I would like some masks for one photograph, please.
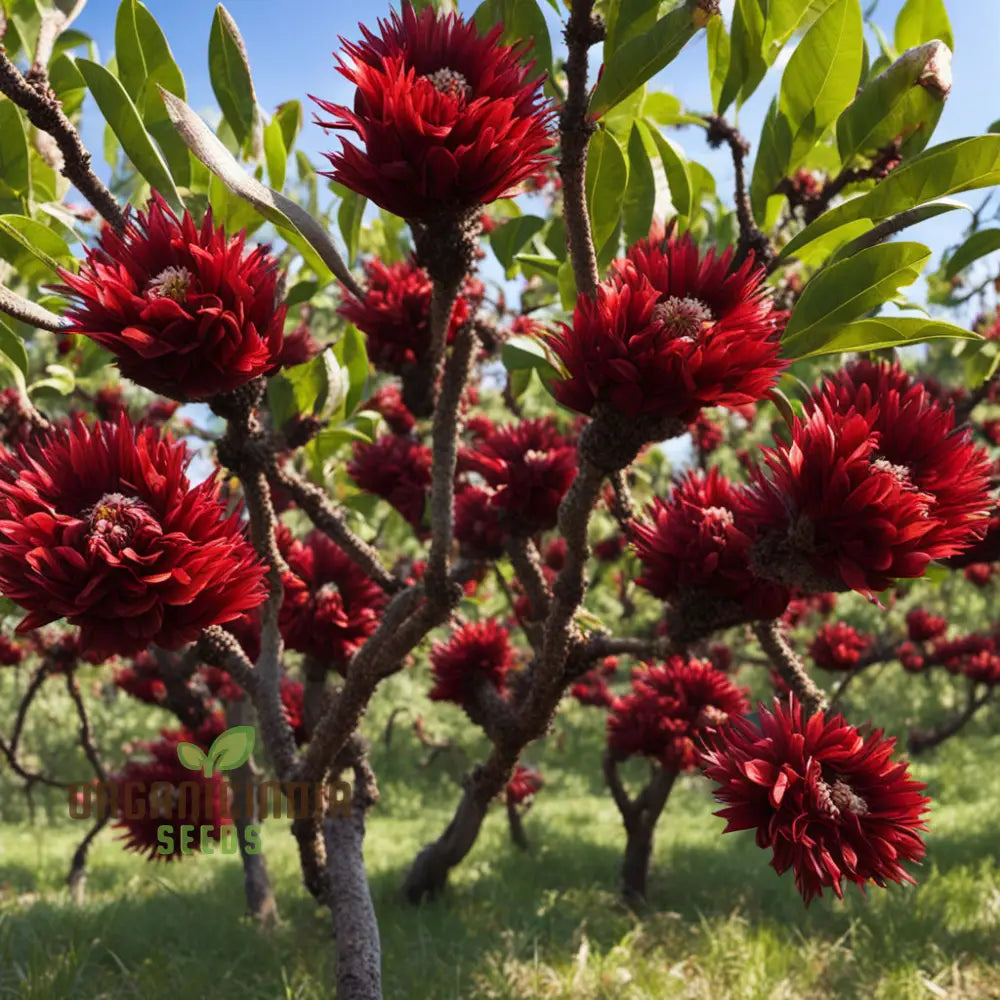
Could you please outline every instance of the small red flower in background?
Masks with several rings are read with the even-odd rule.
[[[279,620],[281,631],[288,648],[304,653],[343,672],[352,655],[377,627],[379,616],[385,602],[385,595],[340,547],[320,530],[313,530],[302,542],[293,539],[287,529],[282,528],[278,534],[279,547],[288,565],[288,572],[283,576],[284,594]]]
[[[6,636],[0,634],[0,665],[5,666],[15,666],[21,663],[24,653],[23,648],[20,643]]]
[[[975,586],[982,589],[988,585],[993,576],[994,569],[991,563],[974,563],[965,567],[963,572],[966,579]]]
[[[369,409],[377,411],[384,419],[393,433],[401,435],[408,434],[415,425],[415,418],[403,402],[402,395],[398,387],[394,385],[386,385],[377,390],[369,400],[363,404],[363,409]]]
[[[615,675],[618,668],[618,661],[616,657],[607,657],[600,664],[583,674],[577,682],[572,685],[569,694],[582,705],[587,706],[610,708],[613,701],[613,696],[607,679]]]
[[[830,613],[836,605],[837,594],[833,593],[824,593],[799,596],[793,597],[781,619],[791,627],[799,626],[810,614],[815,613],[824,616]]]
[[[924,656],[919,652],[913,641],[907,641],[900,644],[897,654],[901,664],[906,671],[910,673],[918,673],[924,670],[926,663]]]
[[[773,713],[760,705],[760,725],[739,717],[710,737],[702,765],[707,776],[719,784],[714,796],[727,807],[716,813],[728,821],[724,832],[753,829],[759,847],[773,849],[772,867],[780,874],[792,867],[797,888],[807,904],[828,887],[841,899],[845,879],[858,885],[914,882],[902,863],[921,861],[926,850],[919,832],[927,828],[923,818],[930,801],[920,793],[925,786],[909,777],[909,763],[892,761],[895,739],[885,739],[881,730],[859,731],[838,715],[827,719],[821,711],[805,719],[801,705],[793,698],[775,701]]]
[[[148,761],[129,760],[122,771],[111,779],[117,787],[119,811],[113,828],[123,830],[121,840],[125,849],[146,855],[148,860],[179,860],[182,856],[182,843],[187,843],[190,850],[200,850],[201,827],[211,828],[208,836],[217,841],[222,837],[222,828],[231,822],[223,790],[223,775],[217,772],[207,779],[200,770],[190,770],[181,765],[176,751],[180,742],[204,742],[185,730],[163,732],[159,741],[143,745],[152,758]],[[173,838],[173,852],[164,854],[159,852],[160,841],[158,832],[161,827],[169,827]],[[157,782],[172,786],[167,795],[159,795],[154,787]],[[194,827],[193,837],[188,843],[182,839],[182,827]]]
[[[62,269],[60,290],[76,301],[66,315],[74,324],[65,332],[83,334],[113,354],[123,375],[140,385],[181,402],[203,400],[238,387],[278,368],[285,308],[275,302],[278,277],[278,262],[261,246],[245,254],[244,234],[227,239],[221,227],[216,230],[209,210],[199,231],[189,212],[179,221],[159,194],[154,194],[145,213],[138,212],[121,238],[105,226],[98,248],[88,250],[78,276]]]
[[[906,618],[907,631],[910,639],[917,642],[940,638],[946,633],[949,625],[947,618],[933,615],[923,608],[915,608],[907,613]]]
[[[598,404],[605,404],[624,417],[675,418],[689,425],[704,406],[749,404],[766,396],[785,364],[778,358],[780,333],[786,317],[773,309],[770,293],[763,285],[765,268],[756,266],[752,256],[734,270],[732,248],[718,258],[713,249],[703,258],[687,233],[682,239],[671,235],[662,241],[643,240],[630,249],[626,259],[615,262],[610,282],[599,287],[597,297],[580,296],[570,325],[548,338],[569,376],[554,386],[555,397],[565,406],[590,415]]]
[[[773,618],[780,614],[788,602],[787,589],[755,577],[748,562],[751,541],[742,511],[741,491],[714,469],[705,474],[690,471],[679,481],[668,500],[656,498],[648,512],[648,521],[633,524],[633,544],[644,571],[636,582],[659,599],[668,600],[685,593],[707,594],[737,602],[756,618]]]
[[[537,770],[518,764],[506,788],[505,794],[508,805],[516,805],[521,804],[530,805],[533,798],[544,785],[544,781],[541,775]]]
[[[613,700],[607,722],[607,745],[619,760],[634,755],[650,757],[671,770],[680,771],[692,769],[698,761],[696,743],[712,729],[721,725],[731,716],[739,716],[748,710],[747,689],[737,687],[720,671],[709,663],[675,656],[663,664],[633,673],[633,691]]]
[[[359,300],[347,291],[337,311],[366,335],[368,355],[377,369],[395,374],[404,374],[410,367],[419,365],[429,354],[431,338],[429,312],[433,285],[428,275],[412,258],[388,265],[377,258],[364,262],[366,278],[364,299]],[[459,295],[453,308],[448,333],[449,344],[469,315],[469,308],[465,298]]]
[[[308,735],[306,730],[304,712],[304,696],[303,685],[299,682],[282,677],[280,684],[280,696],[284,715],[292,731],[296,745],[300,747],[308,741]]]
[[[284,342],[278,360],[282,368],[294,367],[306,363],[323,352],[324,346],[312,334],[308,324],[304,321],[284,335]]]
[[[863,655],[871,648],[873,641],[870,636],[859,634],[855,628],[846,622],[840,621],[823,624],[817,632],[809,648],[809,653],[818,667],[830,671],[849,671],[855,669]]]
[[[123,417],[119,424],[88,427],[80,419],[43,437],[37,446],[22,447],[11,468],[13,482],[0,481],[0,591],[30,612],[18,628],[25,632],[62,617],[80,628],[80,650],[93,656],[133,655],[153,644],[172,650],[197,639],[204,627],[230,622],[262,602],[264,569],[244,536],[239,509],[228,515],[220,501],[220,484],[210,479],[193,488],[183,472],[189,457],[186,447],[152,428],[136,429]]]
[[[689,428],[694,446],[699,453],[704,456],[713,452],[721,445],[724,438],[724,433],[722,427],[701,412]]]
[[[527,534],[556,527],[559,504],[576,476],[577,458],[575,446],[557,431],[555,421],[549,418],[522,421],[501,427],[492,427],[477,440],[474,448],[462,448],[459,458],[459,470],[480,474],[494,490],[492,501],[503,513],[508,529]]]
[[[504,554],[507,532],[503,522],[503,511],[495,504],[493,490],[474,486],[465,486],[458,491],[455,500],[454,523],[454,533],[462,554],[465,558],[490,560],[499,558]]]
[[[996,640],[990,635],[972,634],[950,640],[940,640],[934,643],[931,655],[928,658],[931,662],[941,664],[952,674],[964,673],[972,660],[985,654],[993,654],[996,650]]]
[[[114,676],[114,683],[117,688],[132,697],[147,704],[160,704],[165,700],[167,692],[159,665],[154,656],[146,650],[133,657],[132,665],[115,671]]]
[[[383,435],[371,443],[355,442],[353,460],[347,466],[348,474],[361,490],[378,496],[393,506],[413,526],[419,529],[423,523],[426,504],[431,484],[431,452],[427,447],[412,439],[398,435]]]
[[[512,664],[512,654],[507,630],[489,618],[483,622],[466,624],[456,629],[447,642],[435,643],[429,655],[434,683],[429,695],[431,700],[452,702],[461,706],[468,702],[476,685],[482,683],[490,685],[498,691],[503,690],[507,674]]]
[[[483,36],[459,15],[439,13],[430,5],[418,13],[407,3],[387,21],[379,21],[379,36],[363,28],[364,41],[344,44],[346,59],[338,58],[338,69],[356,88],[353,108],[313,98],[333,120],[316,120],[321,126],[357,133],[362,149],[342,138],[340,151],[326,154],[333,167],[329,176],[404,219],[426,219],[487,204],[510,193],[549,161],[545,151],[555,143],[551,118],[541,92],[542,78],[531,79],[533,64],[521,64],[522,49],[502,45],[500,24]]]

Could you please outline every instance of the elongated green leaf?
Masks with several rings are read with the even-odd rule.
[[[348,384],[345,399],[345,416],[351,416],[366,394],[370,368],[369,359],[367,353],[365,336],[351,324],[347,324],[343,337],[334,346],[333,353],[347,374]]]
[[[241,146],[249,136],[253,127],[256,111],[256,99],[245,44],[232,18],[220,3],[216,8],[212,23],[209,44],[209,71],[212,88],[224,116]]]
[[[782,77],[778,108],[787,119],[792,136],[792,165],[809,151],[855,96],[862,66],[864,41],[860,6],[858,0],[836,0],[828,10],[814,23],[793,53]]]
[[[769,0],[763,38],[763,53],[766,62],[771,65],[783,46],[797,33],[805,32],[830,7],[834,0]]]
[[[777,100],[773,100],[763,123],[751,180],[750,196],[754,214],[759,222],[763,222],[766,211],[767,200],[774,191],[781,180],[789,171],[792,154],[792,133],[787,118],[779,111]]]
[[[730,41],[730,56],[727,74],[718,101],[719,114],[723,113],[735,101],[742,103],[752,94],[763,78],[767,70],[767,64],[763,58],[762,51],[766,20],[765,16],[766,0],[736,0],[733,17]]]
[[[964,203],[950,199],[940,199],[933,202],[911,209],[882,221],[875,227],[859,234],[843,244],[837,251],[834,260],[841,259],[885,240],[888,236],[897,234],[905,229],[942,214],[961,209],[971,213],[970,207]],[[849,225],[840,230],[847,234],[853,228]]]
[[[287,164],[287,153],[282,132],[281,123],[276,117],[264,128],[263,136],[265,159],[267,165],[268,175],[271,185],[274,189],[279,190],[283,189]]]
[[[944,269],[944,276],[949,279],[956,275],[977,260],[988,254],[1000,250],[1000,230],[996,228],[976,231],[949,257]]]
[[[586,177],[586,193],[595,247],[602,248],[614,232],[620,218],[628,179],[628,165],[620,146],[614,136],[608,130],[600,129],[591,138],[587,162]]]
[[[912,318],[896,316],[880,316],[875,318],[858,320],[842,326],[819,348],[803,352],[797,351],[794,356],[798,358],[827,354],[873,350],[916,344],[935,339],[955,339],[978,340],[978,335],[964,328],[947,323],[923,318]]]
[[[546,223],[542,218],[535,216],[521,216],[509,220],[496,227],[490,235],[491,246],[498,259],[508,273],[513,267],[514,258],[536,233],[540,232]]]
[[[303,111],[301,102],[294,100],[290,100],[279,105],[274,114],[274,120],[278,121],[281,131],[285,152],[290,152],[294,146],[303,122]]]
[[[902,242],[871,247],[818,272],[807,285],[793,310],[782,339],[782,350],[785,357],[797,357],[820,351],[840,328],[891,299],[899,289],[914,282],[930,256],[930,250],[921,244]]]
[[[606,64],[618,48],[630,39],[651,29],[656,22],[660,5],[659,0],[620,0],[619,3],[609,4],[604,44],[604,61]]]
[[[21,339],[17,337],[5,322],[0,321],[0,353],[10,360],[22,376],[27,376],[29,369],[29,361],[25,346]],[[20,387],[24,386],[23,378],[17,380]]]
[[[95,62],[78,57],[76,64],[95,99],[102,114],[136,169],[155,190],[159,191],[175,211],[182,212],[183,206],[167,165],[153,143],[134,104],[120,83],[106,68]]]
[[[3,139],[0,143],[0,183],[15,193],[27,196],[30,191],[29,153],[26,133],[17,107],[10,100],[0,96],[0,135]]]
[[[692,201],[692,182],[688,164],[669,140],[658,130],[643,123],[639,126],[651,140],[659,153],[670,191],[671,200],[678,215],[689,217],[695,206]]]
[[[900,52],[935,39],[943,41],[950,49],[954,50],[954,38],[944,0],[907,0],[898,15],[895,27],[895,48]]]
[[[67,243],[52,229],[42,223],[24,216],[16,215],[1,215],[0,220],[0,231],[14,239],[55,273],[60,265],[69,267],[73,262],[73,255]]]
[[[117,13],[115,25],[115,57],[118,78],[126,92],[133,101],[138,103],[146,78],[146,66],[143,54],[143,47],[138,35],[135,16],[135,0],[122,0]]]
[[[700,13],[696,0],[684,1],[658,21],[647,31],[632,38],[616,50],[604,67],[604,71],[591,99],[590,114],[598,118],[632,93],[673,60],[687,43],[707,21]]]
[[[637,241],[647,236],[651,225],[655,202],[655,177],[638,126],[633,126],[628,142],[629,177],[622,210],[623,230],[626,245],[630,246]]]
[[[722,17],[712,19],[707,28],[708,64],[713,107],[718,113],[720,105],[724,85],[728,74],[731,55],[731,42]]]
[[[341,203],[338,209],[338,224],[346,246],[348,263],[354,262],[357,256],[362,222],[368,199],[341,185],[337,184],[336,189],[341,198]]]
[[[543,384],[559,378],[559,371],[550,359],[543,346],[539,341],[524,336],[516,336],[508,339],[501,348],[501,359],[508,372],[533,370],[537,372]]]
[[[531,48],[523,51],[522,60],[535,60],[537,71],[543,71],[551,77],[553,71],[551,43],[546,18],[535,0],[484,0],[474,12],[473,19],[480,31],[486,33],[499,23],[503,28],[501,39],[504,44],[531,43]]]

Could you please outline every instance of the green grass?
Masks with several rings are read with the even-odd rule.
[[[853,890],[845,902],[823,898],[805,910],[788,875],[778,879],[748,834],[722,838],[707,783],[692,776],[681,780],[660,823],[650,887],[651,912],[640,921],[616,902],[617,873],[623,841],[619,819],[600,782],[601,714],[574,707],[562,716],[547,742],[527,755],[548,780],[526,822],[533,851],[524,855],[509,844],[502,810],[491,813],[476,849],[456,873],[443,900],[415,909],[399,900],[399,884],[416,850],[442,829],[458,796],[455,781],[477,749],[460,712],[438,708],[427,723],[434,735],[465,736],[466,751],[445,753],[424,767],[425,752],[401,717],[387,749],[380,733],[393,704],[430,712],[405,674],[381,697],[369,723],[382,797],[370,820],[366,854],[383,936],[385,996],[391,1000],[499,1000],[503,998],[810,1000],[814,998],[1000,998],[1000,847],[994,818],[1000,794],[1000,739],[984,720],[915,768],[934,796],[927,863],[918,871],[919,886],[872,890],[867,900]],[[63,884],[69,857],[81,830],[67,820],[0,826],[0,998],[273,998],[328,998],[334,979],[328,919],[300,889],[294,850],[284,820],[266,824],[263,839],[284,920],[280,929],[264,934],[243,918],[241,870],[235,857],[194,857],[179,864],[149,864],[123,852],[106,833],[92,852],[87,902],[80,908],[69,903]],[[904,724],[944,712],[945,687],[885,679],[859,682],[853,697],[877,718]]]

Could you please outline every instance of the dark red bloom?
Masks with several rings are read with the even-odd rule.
[[[947,618],[933,615],[923,608],[915,608],[906,614],[907,631],[910,639],[917,642],[940,638],[946,633],[949,624]]]
[[[347,292],[337,311],[366,335],[368,355],[377,369],[396,374],[404,374],[409,368],[422,362],[429,355],[431,336],[429,318],[432,284],[428,275],[412,258],[388,265],[377,258],[364,262],[366,278],[364,299],[359,300]],[[453,308],[448,333],[449,343],[469,316],[469,307],[464,297],[459,295]]]
[[[301,746],[309,740],[305,724],[303,696],[304,696],[303,685],[299,682],[282,677],[280,684],[280,696],[284,715],[293,733],[293,737],[297,746]]]
[[[818,667],[831,671],[849,671],[856,668],[862,656],[871,648],[873,640],[870,636],[861,634],[847,622],[841,621],[823,624],[817,632],[809,648],[809,653]]]
[[[507,630],[491,619],[476,623],[470,623],[457,628],[447,642],[433,644],[430,659],[434,684],[429,694],[430,700],[449,701],[461,706],[468,702],[476,685],[482,683],[490,685],[498,691],[503,690],[507,673],[513,663]]]
[[[353,459],[347,466],[348,473],[361,490],[378,496],[395,507],[410,524],[419,529],[424,519],[424,512],[431,484],[431,452],[427,447],[410,438],[397,435],[383,435],[371,443],[355,442]]]
[[[504,554],[507,532],[503,523],[503,511],[495,504],[493,490],[474,486],[465,486],[456,494],[454,516],[454,533],[462,554],[465,558],[491,560],[499,558]]]
[[[386,385],[376,391],[370,399],[364,404],[364,408],[375,410],[382,416],[393,433],[402,435],[407,434],[412,430],[415,424],[415,418],[403,402],[402,395],[398,387],[394,385]]]
[[[882,731],[859,731],[838,715],[827,719],[821,711],[806,719],[794,698],[775,701],[773,713],[760,705],[760,724],[738,717],[709,739],[710,749],[703,755],[705,774],[720,785],[714,795],[727,807],[716,813],[728,821],[724,832],[755,829],[758,847],[773,849],[772,867],[780,874],[792,867],[797,888],[807,904],[827,887],[842,898],[845,879],[858,885],[914,882],[902,862],[919,862],[926,851],[919,831],[927,828],[922,818],[930,801],[920,793],[925,786],[910,777],[908,763],[891,760],[896,740],[884,738]]]
[[[521,804],[530,805],[532,799],[543,786],[545,781],[537,770],[518,764],[511,778],[506,787],[506,800],[509,805],[516,805]]]
[[[912,673],[922,672],[926,665],[925,659],[920,653],[914,643],[909,640],[900,644],[897,653],[901,664],[906,671]]]
[[[200,770],[189,770],[180,763],[177,753],[178,742],[200,742],[190,732],[182,731],[163,731],[161,740],[144,746],[151,756],[149,761],[129,760],[122,771],[112,779],[118,806],[114,827],[123,831],[121,838],[125,848],[147,856],[148,860],[179,860],[182,856],[182,844],[193,850],[200,850],[201,827],[209,828],[206,836],[219,842],[226,826],[235,848],[235,832],[231,827],[222,774],[217,772],[207,779]],[[159,832],[165,826],[172,836],[173,850],[164,854]],[[188,841],[183,840],[182,830],[185,826],[194,828],[193,836],[188,830]]]
[[[146,650],[135,655],[131,666],[117,670],[114,675],[114,684],[118,689],[144,703],[157,705],[163,703],[167,693],[161,670],[155,657]]]
[[[780,333],[786,317],[774,310],[770,294],[762,284],[767,272],[750,257],[734,270],[732,248],[718,258],[713,249],[703,258],[687,233],[682,239],[672,235],[661,241],[643,240],[630,249],[626,259],[616,262],[610,282],[599,287],[597,297],[579,296],[572,323],[549,339],[569,376],[554,386],[555,397],[567,407],[590,414],[598,404],[605,404],[623,417],[674,418],[686,425],[695,420],[703,406],[750,404],[766,396],[785,364],[778,359]]]
[[[326,154],[334,169],[328,175],[390,212],[407,219],[426,219],[487,204],[508,194],[548,161],[545,151],[555,142],[539,79],[531,79],[533,64],[522,65],[523,49],[500,44],[501,24],[484,36],[459,15],[440,13],[429,5],[418,14],[405,2],[401,14],[393,12],[390,21],[379,21],[379,36],[362,27],[364,41],[344,44],[346,59],[338,58],[338,69],[356,88],[353,109],[313,98],[333,120],[317,122],[325,127],[357,133],[361,149],[342,138],[340,151]]]
[[[581,705],[608,708],[612,705],[613,697],[607,678],[615,674],[618,666],[617,658],[608,657],[602,663],[583,674],[578,681],[571,686],[570,695],[578,701]]]
[[[716,422],[708,418],[705,414],[701,413],[689,428],[694,446],[701,455],[707,455],[716,450],[723,441],[724,435],[722,427]]]
[[[615,534],[607,537],[595,543],[593,549],[594,558],[602,562],[616,562],[624,552],[627,546],[626,538],[619,534]]]
[[[524,420],[504,427],[494,427],[480,437],[474,448],[463,448],[460,454],[460,469],[479,473],[494,490],[493,503],[502,510],[508,529],[528,534],[555,527],[560,503],[576,475],[577,459],[575,446],[559,433],[552,418]]]
[[[20,643],[4,635],[0,635],[0,665],[5,666],[16,666],[23,660],[23,648]]]
[[[932,661],[941,664],[952,674],[964,673],[972,660],[985,654],[993,654],[996,650],[996,641],[991,635],[971,634],[951,640],[940,640],[933,645]]]
[[[736,602],[753,618],[772,618],[781,614],[788,601],[786,588],[756,578],[748,562],[751,540],[742,507],[741,492],[713,468],[708,473],[690,472],[679,481],[668,500],[656,498],[649,510],[647,521],[637,521],[633,526],[633,545],[642,564],[642,574],[636,582],[661,600],[671,600],[684,595],[708,595]]]
[[[129,221],[124,237],[105,227],[98,248],[88,250],[78,276],[61,269],[62,291],[77,301],[66,314],[73,324],[66,332],[84,334],[114,355],[123,376],[154,391],[180,401],[203,400],[238,387],[276,369],[281,351],[285,307],[275,303],[278,276],[277,261],[261,246],[245,254],[244,234],[227,239],[221,227],[215,230],[210,209],[199,231],[189,212],[179,221],[160,196],[154,193],[147,210]]]
[[[963,572],[966,579],[976,587],[981,588],[987,586],[992,578],[994,570],[992,565],[988,563],[974,563],[965,567]]]
[[[94,404],[98,419],[116,424],[122,414],[128,415],[128,408],[125,402],[121,385],[108,385],[99,389],[94,398]]]
[[[284,335],[284,342],[278,360],[279,365],[284,368],[291,367],[306,363],[323,352],[324,346],[313,336],[307,323],[303,321],[291,331]]]
[[[828,615],[836,606],[837,593],[822,593],[797,596],[790,601],[782,620],[793,627],[800,625],[811,613],[817,613],[822,616]]]
[[[63,617],[80,628],[80,647],[94,656],[133,655],[153,644],[172,650],[197,639],[204,627],[231,621],[262,602],[264,569],[243,534],[239,509],[228,515],[220,501],[220,485],[214,478],[192,487],[184,472],[189,455],[185,446],[151,428],[135,429],[124,416],[118,425],[86,426],[81,419],[40,439],[40,445],[22,446],[12,469],[13,481],[0,481],[0,591],[30,612],[18,628],[22,633]]]
[[[345,552],[323,532],[314,529],[302,542],[292,539],[287,530],[279,532],[278,542],[290,571],[283,576],[284,596],[279,619],[282,633],[288,648],[304,653],[341,671],[366,638],[376,629],[385,600],[384,593]]]
[[[745,688],[739,688],[710,663],[674,656],[663,665],[633,672],[633,691],[613,700],[607,722],[608,746],[619,759],[639,755],[655,759],[668,769],[679,771],[694,767],[698,759],[696,744],[709,732],[732,716],[739,716],[748,710]]]

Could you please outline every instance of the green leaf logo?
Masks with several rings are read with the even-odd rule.
[[[218,736],[211,746],[202,768],[205,777],[211,777],[215,771],[224,771],[237,769],[248,760],[253,750],[255,741],[255,730],[253,726],[245,725],[230,728]]]
[[[179,760],[183,767],[191,770],[200,771],[205,760],[205,755],[201,748],[194,744],[185,742],[178,743],[177,751]]]

